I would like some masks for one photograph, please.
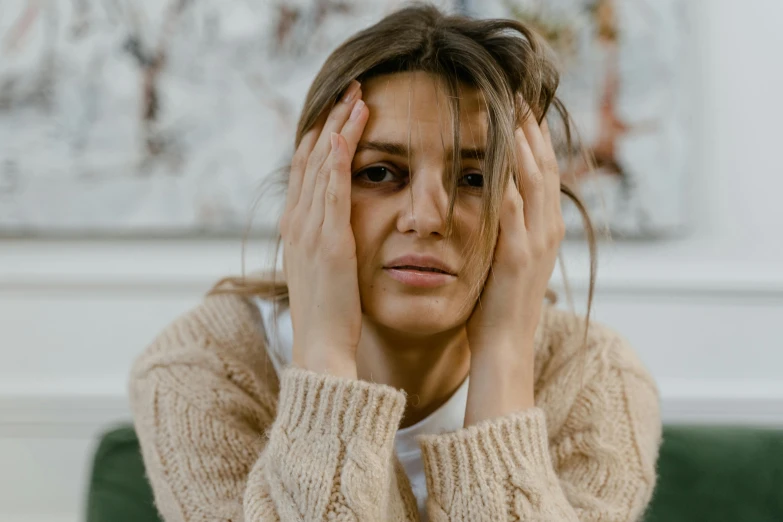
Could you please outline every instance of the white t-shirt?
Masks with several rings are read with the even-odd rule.
[[[454,431],[462,428],[467,400],[468,382],[467,377],[452,396],[437,410],[414,425],[398,430],[395,437],[395,446],[397,455],[411,483],[413,492],[416,497],[421,520],[425,522],[428,520],[425,508],[427,496],[426,482],[420,448],[415,438],[423,434],[436,434]],[[291,363],[292,357],[293,333],[289,309],[280,305],[276,318],[274,307],[271,301],[256,299],[262,318],[267,338],[267,350],[278,375],[285,366]]]

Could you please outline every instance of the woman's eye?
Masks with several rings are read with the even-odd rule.
[[[482,188],[484,181],[483,175],[478,173],[470,173],[463,176],[460,181],[460,184],[466,186],[473,188]]]
[[[354,176],[360,180],[372,183],[381,183],[394,181],[395,177],[394,173],[390,171],[387,167],[381,166],[366,168]]]

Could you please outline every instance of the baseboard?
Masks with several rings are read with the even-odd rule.
[[[72,514],[68,515],[62,514],[40,515],[23,515],[7,514],[0,511],[0,519],[4,522],[79,522],[83,519],[77,514]]]
[[[56,393],[44,394],[12,394],[0,392],[0,437],[70,438],[75,437],[94,437],[111,426],[131,422],[131,417],[126,396],[118,393],[102,393],[86,394],[83,389],[77,394],[70,394],[64,390]],[[660,382],[663,423],[735,424],[746,425],[783,426],[783,382],[748,382],[735,381],[685,382]]]
[[[94,437],[110,426],[131,422],[131,415],[126,396],[119,394],[98,393],[94,394],[70,394],[65,391],[54,394],[0,394],[0,437],[72,438]]]
[[[766,426],[783,428],[783,397],[665,397],[661,399],[661,411],[664,424],[693,424]]]
[[[714,399],[681,397],[677,398],[662,399],[662,416],[665,424],[676,424],[735,425],[764,426],[783,428],[783,398],[777,397],[755,397]]]
[[[662,416],[664,424],[746,425],[778,427],[783,428],[783,382],[753,382],[733,381],[731,382],[707,382],[674,386],[660,383]]]

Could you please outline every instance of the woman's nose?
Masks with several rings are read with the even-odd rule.
[[[400,196],[404,198],[398,218],[398,230],[403,233],[414,233],[420,238],[425,238],[433,236],[446,236],[446,219],[448,208],[449,196],[443,184],[443,176],[441,171],[416,173],[412,176],[408,191],[404,191]]]

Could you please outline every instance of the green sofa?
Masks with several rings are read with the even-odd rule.
[[[783,432],[769,429],[668,426],[664,430],[664,439],[658,465],[659,480],[655,494],[645,518],[646,522],[683,522],[687,521],[732,522],[783,522]],[[145,476],[138,440],[132,426],[122,426],[109,431],[102,436],[95,454],[89,486],[86,507],[86,522],[159,522],[160,518],[154,506],[152,492]]]

